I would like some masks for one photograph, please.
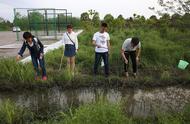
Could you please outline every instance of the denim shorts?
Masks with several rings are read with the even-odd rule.
[[[75,45],[67,44],[65,44],[65,48],[64,55],[66,57],[72,57],[76,55],[76,50]]]

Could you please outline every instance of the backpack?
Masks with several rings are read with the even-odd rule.
[[[39,52],[40,50],[40,46],[37,38],[36,37],[32,38],[34,39],[34,45],[37,51]],[[26,45],[31,46],[26,42],[25,40]]]

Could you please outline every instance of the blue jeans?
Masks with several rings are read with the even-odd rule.
[[[36,72],[36,76],[40,76],[40,72],[39,67],[40,64],[40,68],[42,69],[42,76],[46,76],[46,72],[45,65],[44,56],[41,60],[39,57],[31,56],[33,65]],[[39,62],[39,65],[38,63]]]
[[[104,70],[106,75],[109,75],[109,62],[108,58],[109,60],[109,56],[108,52],[102,53],[97,53],[96,51],[95,55],[95,59],[94,70],[94,74],[97,74],[98,68],[99,63],[100,65],[101,57],[103,59],[104,63]]]

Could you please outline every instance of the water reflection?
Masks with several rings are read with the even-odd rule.
[[[169,87],[171,88],[159,89],[148,90],[136,89],[127,89],[123,90],[113,89],[107,89],[97,88],[89,89],[67,90],[63,90],[59,88],[53,88],[48,90],[28,92],[11,93],[1,92],[0,95],[0,103],[4,100],[9,99],[13,101],[18,105],[28,107],[33,111],[43,116],[43,114],[48,115],[46,114],[54,113],[58,111],[64,111],[71,107],[77,107],[82,104],[91,103],[97,101],[100,97],[106,99],[110,102],[114,103],[118,103],[122,101],[125,112],[130,116],[135,116],[145,117],[154,114],[154,110],[159,109],[163,111],[181,111],[186,104],[190,102],[190,89],[181,88],[173,87]]]

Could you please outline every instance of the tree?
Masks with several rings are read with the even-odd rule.
[[[158,27],[158,20],[156,16],[154,15],[152,15],[148,20],[147,18],[146,24],[151,27]]]
[[[112,26],[114,23],[114,18],[111,14],[107,14],[106,16],[105,14],[104,21],[110,26]]]
[[[183,28],[185,29],[185,28],[189,30],[190,26],[190,13],[187,13],[183,15],[181,19],[182,21]]]
[[[5,18],[0,17],[0,31],[11,30],[12,24],[10,21],[3,19]]]
[[[29,25],[28,24],[28,17],[27,16],[23,16],[19,13],[18,12],[16,13],[13,23],[14,21],[14,26],[18,26],[22,29],[20,30],[28,30]]]
[[[190,0],[158,0],[159,5],[164,9],[156,11],[160,14],[168,12],[176,13],[181,15],[185,13],[190,13]]]
[[[100,20],[99,13],[97,12],[95,12],[92,18],[92,21],[95,26],[99,26],[100,24]]]
[[[115,27],[116,27],[120,29],[122,29],[126,28],[126,21],[122,15],[119,15],[115,21]]]
[[[88,13],[86,12],[85,12],[81,14],[81,16],[80,20],[83,21],[90,21],[90,18]]]
[[[83,12],[85,13],[82,13],[80,18],[81,22],[82,25],[84,29],[88,30],[92,30],[92,22],[90,18],[90,16],[88,12]]]
[[[181,28],[183,22],[182,21],[182,16],[178,14],[173,14],[171,17],[171,23],[172,27]]]
[[[30,16],[30,23],[32,24],[32,28],[35,30],[43,30],[44,27],[45,26],[39,23],[49,23],[45,21],[53,21],[51,20],[45,20],[43,15],[41,13],[37,12],[31,12],[29,16]]]

